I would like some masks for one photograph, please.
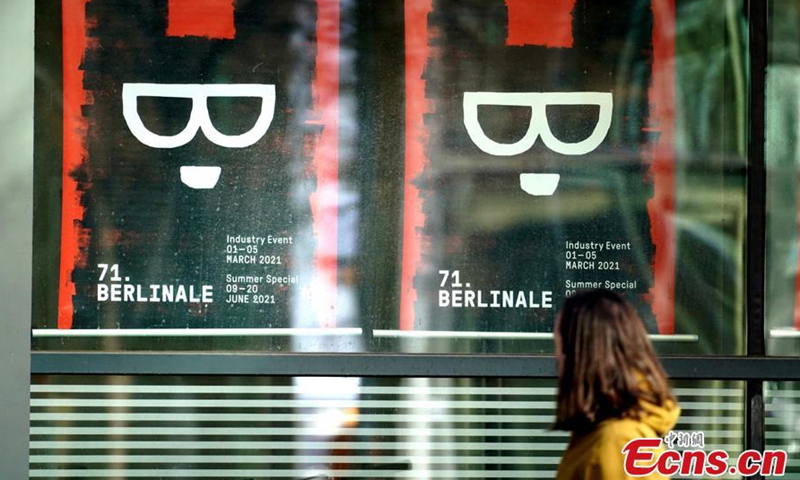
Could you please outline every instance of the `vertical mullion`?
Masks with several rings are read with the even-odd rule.
[[[765,342],[765,255],[766,215],[765,127],[766,73],[768,57],[767,35],[768,17],[768,0],[747,0],[749,35],[750,94],[749,99],[749,127],[747,193],[746,299],[747,315],[747,356],[762,356],[766,355]],[[746,383],[746,425],[745,448],[763,451],[765,447],[765,427],[763,381],[751,380]],[[759,475],[752,478],[763,478]]]
[[[765,356],[765,317],[764,313],[765,289],[766,184],[765,161],[765,90],[767,51],[767,0],[748,0],[750,69],[749,130],[747,192],[746,300],[747,312],[747,356]]]

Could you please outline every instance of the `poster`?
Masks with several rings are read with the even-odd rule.
[[[651,333],[674,334],[674,258],[671,222],[673,173],[674,6],[664,2],[584,2],[572,0],[547,1],[463,2],[438,0],[406,2],[406,77],[407,111],[402,288],[401,312],[397,330],[382,332],[387,336],[423,335],[428,331],[513,333],[552,331],[555,310],[567,296],[581,289],[606,288],[624,293],[643,312]]]
[[[153,1],[65,0],[60,9],[62,34],[61,65],[48,64],[51,73],[60,70],[63,117],[61,216],[57,319],[44,326],[64,332],[112,329],[246,329],[336,329],[338,267],[347,262],[347,245],[339,248],[342,199],[348,198],[338,182],[341,140],[347,136],[339,127],[339,118],[349,107],[340,105],[340,75],[346,74],[347,62],[340,62],[340,2],[310,2]]]

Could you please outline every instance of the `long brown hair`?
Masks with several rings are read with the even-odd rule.
[[[599,289],[577,293],[566,300],[559,314],[556,334],[561,341],[562,353],[555,429],[585,431],[607,418],[638,418],[642,412],[640,401],[644,400],[659,406],[675,400],[668,383],[667,377],[655,354],[642,321],[633,306],[615,292]]]

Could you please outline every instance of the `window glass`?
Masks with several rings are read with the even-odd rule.
[[[770,2],[769,43],[769,59],[766,83],[766,158],[767,180],[766,289],[767,299],[765,303],[768,353],[782,355],[797,355],[800,351],[800,310],[797,305],[800,297],[800,284],[798,280],[798,212],[800,212],[798,192],[798,175],[800,168],[800,139],[797,128],[800,111],[800,41],[799,6],[792,2],[778,0]]]
[[[437,379],[194,377],[38,376],[33,379],[31,410],[31,478],[83,477],[116,478],[416,478],[553,478],[569,436],[553,430],[555,382],[551,380],[485,379]],[[704,432],[706,449],[723,448],[733,452],[741,451],[743,432],[743,400],[741,383],[709,382],[675,382],[683,413],[676,430]]]
[[[476,352],[551,353],[555,312],[568,293],[601,286],[622,292],[636,305],[661,353],[739,354],[743,349],[744,156],[746,149],[747,31],[740,1],[628,0],[609,5],[583,0],[562,0],[556,7],[537,1],[478,2],[414,0],[377,2],[212,2],[198,10],[179,0],[166,5],[79,2],[43,3],[37,10],[37,64],[34,348],[41,350],[190,350]]]
[[[797,382],[766,382],[765,387],[765,404],[766,421],[765,444],[767,450],[785,450],[789,456],[786,471],[787,477],[800,475],[800,444],[798,440],[800,436],[800,426],[797,421],[800,416],[800,388]]]
[[[743,237],[745,221],[745,178],[747,74],[745,24],[739,2],[617,2],[612,6],[590,2],[537,3],[509,1],[504,5],[441,0],[433,2],[406,2],[406,113],[404,211],[399,317],[388,316],[372,334],[384,348],[420,351],[458,347],[466,351],[547,351],[555,310],[543,307],[546,295],[555,307],[573,290],[603,286],[623,291],[638,307],[661,353],[743,353]]]

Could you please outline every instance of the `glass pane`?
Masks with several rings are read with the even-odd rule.
[[[800,476],[800,422],[800,385],[796,382],[767,382],[765,386],[765,397],[766,427],[765,442],[767,450],[785,450],[788,454],[788,461],[786,471],[787,478]]]
[[[480,379],[270,378],[40,376],[33,379],[31,412],[31,478],[99,477],[104,478],[268,478],[273,479],[332,478],[553,478],[568,438],[566,433],[550,430],[554,417],[554,380]],[[677,382],[675,391],[684,410],[676,431],[704,431],[706,448],[722,448],[737,453],[742,450],[743,424],[742,384],[713,382]]]
[[[315,350],[340,351],[361,350],[362,331],[353,281],[358,248],[358,197],[346,174],[354,161],[355,118],[353,32],[353,1],[209,1],[200,6],[190,1],[110,3],[66,0],[62,2],[37,1],[38,72],[37,129],[36,295],[33,336],[36,349],[138,349]]]
[[[609,5],[583,0],[481,3],[452,0],[391,0],[376,2],[282,0],[267,7],[255,2],[212,2],[189,16],[182,1],[166,7],[64,1],[62,9],[40,0],[38,42],[34,349],[45,350],[191,350],[475,352],[552,353],[552,327],[558,306],[572,291],[600,286],[624,292],[638,308],[661,353],[736,354],[743,353],[743,265],[747,38],[741,1],[627,0]]]
[[[800,351],[800,311],[797,300],[800,296],[800,286],[798,274],[798,204],[798,175],[800,171],[800,138],[797,127],[800,116],[800,37],[800,6],[793,2],[782,0],[773,0],[770,4],[769,44],[770,54],[767,75],[766,125],[767,209],[767,232],[766,239],[767,273],[766,279],[767,299],[765,303],[768,341],[768,353],[780,355],[797,355]]]
[[[406,113],[404,213],[399,319],[387,317],[373,333],[383,348],[416,351],[458,349],[465,351],[549,351],[552,326],[555,306],[576,289],[604,287],[622,291],[638,306],[661,353],[743,353],[743,245],[745,218],[745,180],[747,72],[745,26],[741,2],[657,1],[532,3],[523,1],[489,2],[406,1]]]

